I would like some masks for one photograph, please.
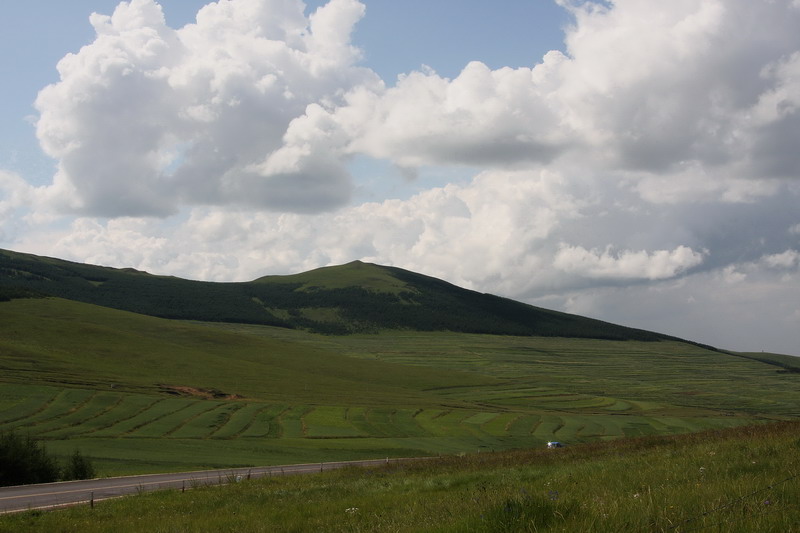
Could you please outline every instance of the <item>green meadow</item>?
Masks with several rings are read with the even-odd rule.
[[[550,439],[575,444],[618,440],[623,437],[679,434],[796,418],[800,401],[800,374],[793,370],[791,359],[765,354],[739,354],[717,351],[677,340],[632,341],[391,330],[373,334],[335,336],[267,326],[166,320],[52,297],[0,302],[0,431],[13,430],[39,438],[53,454],[67,456],[77,449],[93,460],[101,475],[109,475],[368,458],[435,455],[540,448]]]
[[[0,532],[169,532],[180,531],[205,532],[449,532],[647,532],[680,533],[702,531],[783,533],[796,531],[800,520],[800,427],[795,421],[673,436],[650,436],[571,446],[555,450],[537,449],[457,455],[367,469],[353,468],[310,475],[243,480],[226,486],[155,492],[52,512],[34,511],[0,516]]]

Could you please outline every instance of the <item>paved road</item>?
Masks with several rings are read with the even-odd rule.
[[[334,462],[202,471],[182,473],[145,475],[7,487],[0,487],[0,513],[5,513],[33,509],[51,508],[79,504],[92,504],[101,500],[155,490],[170,489],[188,490],[203,485],[212,485],[239,481],[250,478],[314,473],[350,466],[364,467],[408,460],[409,459],[381,459],[361,461]]]

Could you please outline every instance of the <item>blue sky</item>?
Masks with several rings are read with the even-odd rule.
[[[478,1],[298,0],[131,0],[33,0],[8,4],[0,28],[2,91],[0,120],[0,248],[198,279],[231,281],[292,272],[359,259],[411,269],[481,291],[729,348],[800,354],[800,54],[800,2],[755,0]]]

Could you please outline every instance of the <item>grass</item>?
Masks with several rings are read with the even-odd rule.
[[[44,440],[55,454],[67,456],[77,448],[94,460],[103,475],[230,466],[498,450],[534,446],[556,438],[571,444],[624,437],[681,433],[796,417],[800,399],[799,374],[787,370],[788,360],[767,354],[729,354],[675,341],[645,342],[396,331],[372,335],[328,336],[271,327],[170,321],[58,299],[34,299],[0,302],[0,366],[0,430],[18,430]]]
[[[344,265],[325,267],[298,274],[283,276],[267,276],[259,279],[254,283],[285,283],[300,284],[300,290],[311,291],[321,289],[342,289],[357,286],[373,291],[397,294],[414,289],[409,288],[408,284],[392,276],[390,272],[359,261],[355,261]]]
[[[534,449],[463,455],[369,469],[351,469],[297,477],[277,477],[246,481],[222,487],[151,493],[53,512],[30,512],[0,517],[0,532],[116,531],[120,533],[185,531],[204,532],[264,531],[279,532],[325,531],[336,532],[501,532],[505,531],[684,532],[692,531],[761,532],[792,532],[800,521],[800,423],[790,422],[679,436],[646,437],[572,446],[557,450]]]
[[[42,299],[5,302],[0,304],[0,320],[6,330],[0,339],[6,382],[28,383],[32,381],[103,390],[112,387],[129,392],[161,392],[165,386],[189,386],[200,389],[214,389],[252,399],[268,400],[290,396],[311,401],[323,401],[345,390],[359,399],[381,403],[425,397],[420,388],[437,383],[462,383],[466,379],[481,381],[479,377],[405,367],[379,361],[356,364],[348,357],[283,340],[245,335],[107,309],[64,300]]]

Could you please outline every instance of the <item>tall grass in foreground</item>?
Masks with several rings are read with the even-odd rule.
[[[377,532],[385,531],[456,532],[550,531],[649,532],[723,531],[728,532],[785,532],[800,531],[800,422],[792,422],[670,437],[647,437],[576,446],[558,450],[535,450],[455,456],[365,470],[356,468],[310,476],[252,480],[220,488],[204,488],[190,491],[150,493],[96,505],[52,512],[32,512],[0,517],[0,531],[165,532],[293,532],[318,531]]]

